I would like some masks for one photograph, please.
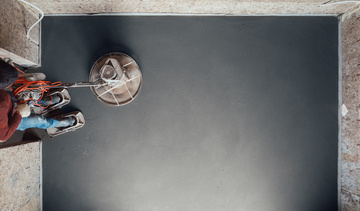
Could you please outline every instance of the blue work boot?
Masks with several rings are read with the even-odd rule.
[[[66,117],[66,118],[59,120],[59,122],[57,126],[55,127],[69,127],[74,125],[75,121],[76,120],[72,117]]]
[[[61,101],[61,97],[58,95],[56,94],[52,96],[48,96],[46,97],[42,100],[41,101],[42,105],[41,106],[45,107],[47,106],[56,104],[60,102]]]

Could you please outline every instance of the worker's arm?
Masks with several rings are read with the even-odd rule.
[[[25,103],[26,104],[21,104],[16,107],[16,111],[13,115],[13,116],[8,119],[8,124],[4,127],[6,128],[2,128],[2,130],[4,138],[3,139],[5,140],[0,140],[2,142],[3,142],[10,138],[11,136],[15,131],[19,125],[23,117],[28,117],[30,114],[30,107]]]
[[[8,119],[8,124],[4,127],[6,128],[2,128],[3,133],[4,131],[3,138],[5,140],[0,140],[2,142],[3,142],[10,138],[13,133],[14,133],[21,121],[22,117],[21,113],[18,111],[16,111],[12,117]]]

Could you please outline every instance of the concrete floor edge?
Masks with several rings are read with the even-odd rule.
[[[40,179],[39,177],[40,183],[40,211],[43,211],[43,155],[43,141],[40,141],[40,146],[39,144],[40,150],[39,148],[40,153],[39,157],[40,163]],[[42,57],[42,49],[41,51],[42,43],[42,20],[39,24],[39,32],[40,30],[39,39],[39,56],[38,60],[39,62],[37,66],[35,67],[41,67]]]
[[[338,66],[339,64],[338,77],[338,210],[341,210],[341,163],[341,145],[342,141],[341,124],[341,118],[342,114],[341,110],[342,102],[342,25],[341,16],[338,16]]]
[[[38,60],[38,64],[34,67],[41,67],[42,59],[42,53],[41,49],[42,43],[42,21],[40,21],[39,26],[39,45]]]
[[[43,156],[42,150],[43,152],[43,145],[42,147],[43,142],[41,140],[40,145],[40,150],[39,148],[40,154],[40,180],[39,178],[40,182],[40,210],[43,211],[43,158],[42,154]]]
[[[300,16],[308,17],[312,17],[316,16],[323,17],[337,17],[340,15],[338,14],[271,14],[273,13],[265,14],[245,14],[247,15],[241,14],[228,14],[224,13],[212,14],[211,13],[207,14],[185,13],[105,13],[83,14],[79,14],[76,13],[72,14],[45,14],[45,16],[51,16],[49,17],[58,16],[231,16],[252,17],[270,16],[279,17],[302,17]]]

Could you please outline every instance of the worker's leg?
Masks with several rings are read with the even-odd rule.
[[[57,120],[49,118],[44,118],[43,116],[37,115],[36,116],[32,116],[28,117],[22,119],[17,129],[22,131],[31,128],[36,128],[45,129],[55,127],[66,127],[71,126],[74,122],[74,120],[70,118],[62,120]]]
[[[52,105],[60,102],[61,98],[57,95],[52,96],[50,97],[51,96],[44,97],[44,98],[40,100],[40,105],[43,107],[49,106],[50,104]]]

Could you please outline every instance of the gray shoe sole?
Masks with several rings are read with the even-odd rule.
[[[83,127],[85,124],[85,120],[84,116],[81,112],[77,111],[75,112],[73,112],[69,113],[54,117],[53,119],[61,120],[62,119],[69,117],[71,117],[75,119],[75,121],[74,125],[67,127],[59,127],[49,128],[47,129],[47,133],[52,137],[53,137],[64,134],[70,132],[72,132]]]

